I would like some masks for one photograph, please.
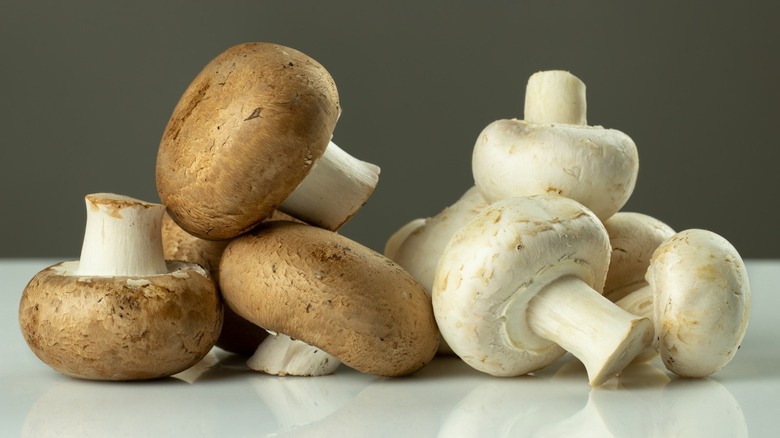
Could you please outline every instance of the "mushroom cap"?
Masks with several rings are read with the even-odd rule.
[[[601,291],[606,277],[610,248],[607,233],[593,213],[573,200],[555,195],[539,195],[527,197],[508,198],[490,205],[454,235],[442,253],[434,281],[432,298],[435,317],[443,337],[455,353],[474,368],[493,375],[504,376],[522,375],[544,367],[562,355],[564,351],[560,346],[533,333],[525,319],[528,302],[548,284],[563,276],[576,276],[597,291]]]
[[[627,201],[633,191],[638,173],[638,154],[634,142],[625,134],[617,130],[586,126],[563,124],[535,124],[515,119],[503,119],[489,124],[480,134],[475,144],[472,157],[472,169],[475,182],[488,202],[494,202],[505,198],[549,193],[571,198],[588,207],[603,221],[619,210]]]
[[[341,235],[304,224],[279,221],[263,224],[254,230],[231,241],[224,252],[220,267],[220,289],[228,305],[242,317],[266,329],[287,335],[323,350],[347,365],[364,373],[387,376],[410,374],[421,368],[432,359],[437,349],[439,338],[429,299],[420,284],[409,274],[389,259]]]
[[[145,277],[91,277],[72,275],[79,261],[61,263],[45,269],[34,276],[25,289],[20,303],[19,318],[22,334],[32,350],[42,361],[63,374],[79,378],[99,380],[133,380],[150,379],[173,375],[190,367],[203,358],[214,345],[220,332],[223,314],[222,304],[213,281],[206,271],[197,265],[178,262],[168,263],[172,273]]]
[[[190,234],[209,240],[220,240],[234,237],[250,229],[267,217],[301,182],[324,152],[332,135],[340,110],[336,85],[323,66],[297,50],[269,43],[246,43],[231,47],[206,65],[185,91],[175,108],[162,137],[157,156],[156,177],[158,194],[175,221]]]
[[[683,377],[703,377],[711,375],[730,362],[739,347],[748,325],[751,297],[747,272],[743,262],[735,248],[724,238],[710,231],[698,229],[691,229],[677,233],[658,248],[653,255],[647,275],[647,281],[655,292],[654,311],[658,348],[664,363],[669,370]]]
[[[426,291],[430,295],[436,268],[440,255],[452,236],[463,226],[475,217],[483,209],[489,206],[476,187],[470,187],[456,202],[433,217],[425,219],[424,223],[412,231],[398,246],[391,258],[410,273],[422,284]]]
[[[637,289],[646,285],[645,275],[650,265],[651,258],[655,249],[676,233],[673,229],[662,221],[645,214],[634,212],[618,212],[605,221],[604,225],[609,235],[612,248],[612,254],[608,273],[604,289],[604,295],[613,302],[617,301]]]

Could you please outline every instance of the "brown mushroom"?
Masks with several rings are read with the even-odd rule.
[[[364,373],[387,376],[412,374],[433,359],[439,339],[430,301],[421,285],[408,273],[389,259],[341,235],[304,224],[280,221],[263,224],[251,232],[232,240],[225,249],[220,266],[220,288],[227,303],[241,316],[279,335],[267,338],[250,361],[250,367],[280,375],[289,374],[318,375],[333,372],[332,361],[337,360]]]
[[[175,108],[162,137],[157,156],[156,178],[159,196],[176,222],[189,233],[204,239],[220,240],[234,237],[254,227],[278,208],[308,223],[334,230],[347,221],[365,202],[377,183],[379,168],[350,156],[330,141],[341,110],[335,83],[324,67],[308,56],[294,49],[268,43],[244,43],[229,48],[205,66],[186,90]]]
[[[87,224],[80,260],[57,264],[37,273],[24,290],[19,309],[19,320],[23,336],[32,350],[42,361],[63,374],[79,378],[103,380],[137,380],[168,376],[189,368],[206,355],[215,344],[222,322],[222,304],[211,276],[199,265],[181,262],[166,262],[163,257],[160,230],[164,206],[113,194],[95,194],[86,196]]]

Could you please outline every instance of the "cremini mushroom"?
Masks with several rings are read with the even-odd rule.
[[[541,369],[568,351],[585,364],[591,385],[598,386],[622,369],[652,341],[652,323],[647,319],[629,314],[601,295],[610,256],[609,240],[605,228],[592,212],[573,200],[555,195],[509,198],[492,204],[454,235],[442,253],[433,283],[433,309],[442,335],[455,353],[474,368],[496,376],[517,376]]]
[[[221,240],[234,237],[254,227],[278,208],[306,222],[332,230],[339,228],[364,204],[378,182],[379,167],[353,158],[330,141],[341,110],[335,83],[324,67],[308,56],[294,49],[270,43],[244,43],[229,48],[207,64],[188,87],[177,104],[163,134],[157,156],[156,177],[159,196],[176,222],[189,233],[204,239]]]
[[[656,346],[666,367],[671,371],[683,377],[706,377],[716,372],[729,363],[736,353],[744,336],[749,320],[751,297],[747,272],[740,255],[728,241],[714,232],[698,229],[688,229],[673,235],[655,250],[646,274],[648,285],[627,295],[616,303],[631,313],[652,316],[655,328]]]
[[[624,206],[633,191],[638,173],[638,156],[635,144],[628,135],[616,130],[586,125],[585,85],[571,73],[560,71],[546,71],[533,74],[527,83],[525,110],[527,120],[509,119],[498,120],[488,125],[480,134],[475,144],[472,157],[472,169],[475,183],[489,203],[509,197],[550,193],[572,198],[589,208],[603,221]]]
[[[222,304],[212,278],[201,266],[182,262],[166,262],[163,256],[160,231],[164,206],[145,202],[119,195],[101,193],[86,196],[87,222],[80,260],[61,263],[50,267],[35,275],[24,290],[19,309],[21,331],[32,351],[44,362],[61,373],[78,378],[102,380],[138,380],[168,376],[187,369],[204,357],[215,344],[222,322]]]
[[[339,234],[305,224],[279,221],[262,224],[254,230],[231,241],[223,254],[220,266],[220,289],[228,305],[242,317],[272,332],[247,363],[251,368],[279,375],[323,375],[334,371],[338,361],[364,373],[386,376],[406,375],[415,372],[431,360],[437,349],[439,337],[430,302],[424,290],[414,278],[391,260]]]
[[[635,212],[617,212],[603,223],[609,235],[612,250],[609,268],[604,288],[604,296],[614,302],[622,298],[631,292],[646,285],[645,274],[650,264],[651,257],[658,246],[671,237],[675,232],[670,226],[659,220],[646,214]]]

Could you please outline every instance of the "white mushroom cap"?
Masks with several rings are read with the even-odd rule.
[[[407,270],[413,277],[419,281],[430,296],[436,268],[442,252],[452,236],[461,228],[476,217],[478,213],[488,206],[478,189],[472,185],[456,202],[433,217],[425,219],[423,223],[410,232],[391,254],[384,254]]]
[[[605,221],[604,225],[609,235],[612,248],[611,260],[604,289],[604,296],[614,302],[619,300],[631,292],[647,285],[645,275],[649,267],[651,258],[655,250],[675,233],[673,229],[662,221],[645,214],[634,212],[618,212]]]
[[[549,194],[523,198],[509,198],[492,204],[453,236],[441,255],[433,286],[433,309],[442,335],[456,354],[475,369],[497,376],[523,375],[546,366],[564,353],[562,346],[582,360],[586,367],[592,384],[596,386],[621,369],[651,341],[651,322],[622,311],[599,294],[605,280],[610,251],[607,233],[593,213],[571,199]]]
[[[592,210],[601,220],[605,220],[619,210],[627,202],[634,188],[638,172],[638,154],[634,142],[625,134],[616,130],[576,125],[536,124],[521,120],[512,119],[495,121],[486,127],[479,136],[474,147],[472,159],[472,171],[477,186],[489,202],[515,196],[525,196],[548,193],[561,195],[575,200]]]
[[[743,338],[748,325],[751,297],[748,276],[743,261],[734,247],[722,237],[712,232],[698,229],[690,229],[676,234],[655,251],[647,277],[648,284],[655,292],[654,310],[658,348],[664,363],[669,370],[683,377],[702,377],[710,375],[722,368],[733,358]]]

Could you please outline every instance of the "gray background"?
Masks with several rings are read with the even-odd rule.
[[[706,227],[728,238],[746,258],[778,258],[778,230],[778,102],[780,98],[780,8],[776,2],[695,2],[579,2],[354,1],[188,1],[157,2],[53,1],[4,1],[0,7],[0,118],[2,142],[0,257],[75,257],[79,253],[85,218],[83,195],[107,190],[156,202],[154,167],[158,143],[171,110],[188,83],[206,62],[231,45],[248,41],[268,41],[294,47],[323,63],[338,84],[343,112],[333,140],[354,155],[382,166],[381,182],[367,205],[341,233],[380,251],[391,232],[412,218],[434,215],[473,184],[470,168],[471,149],[481,129],[497,118],[522,117],[525,81],[535,70],[568,69],[588,84],[588,123],[618,129],[630,135],[638,146],[641,165],[637,188],[625,209],[652,214],[677,229]]]

